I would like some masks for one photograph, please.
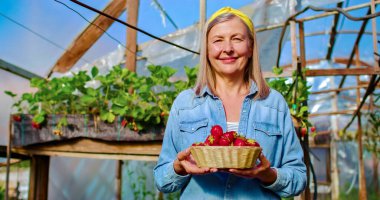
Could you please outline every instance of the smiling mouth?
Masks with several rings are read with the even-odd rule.
[[[238,59],[235,57],[229,57],[227,58],[222,58],[218,59],[220,60],[224,63],[226,64],[233,63]]]

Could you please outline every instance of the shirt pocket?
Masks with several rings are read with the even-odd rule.
[[[198,142],[202,142],[206,139],[207,135],[207,128],[209,120],[206,118],[198,120],[196,120],[180,121],[179,127],[181,135],[182,147],[186,148],[192,145],[193,143]]]
[[[277,151],[282,151],[280,150],[284,147],[280,146],[283,143],[281,142],[282,138],[282,133],[278,125],[264,122],[255,122],[253,125],[253,129],[254,129],[252,137],[254,139],[259,143],[262,148],[264,154],[271,162],[271,160]]]

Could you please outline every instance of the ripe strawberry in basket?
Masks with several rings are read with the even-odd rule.
[[[224,135],[229,138],[230,141],[233,142],[237,136],[238,135],[237,132],[233,131],[229,131],[223,134]]]
[[[260,147],[259,143],[257,142],[255,141],[257,140],[252,139],[248,139],[246,142],[248,146],[253,146]]]
[[[247,146],[247,139],[244,137],[241,136],[237,137],[234,141],[233,146]]]
[[[214,136],[214,138],[220,138],[223,134],[223,130],[221,126],[219,125],[215,125],[211,128],[211,132],[210,130],[212,136]]]
[[[192,146],[204,146],[206,145],[202,142],[195,142],[197,143],[193,143]]]
[[[223,135],[219,138],[218,145],[221,146],[230,146],[232,142],[233,141],[229,141],[231,140],[225,135]]]
[[[218,140],[216,140],[216,139],[213,135],[209,135],[206,139],[204,143],[206,147],[207,146],[216,146],[218,144]]]

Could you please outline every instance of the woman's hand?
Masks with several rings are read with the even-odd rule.
[[[190,152],[190,148],[185,149],[187,150],[182,151],[177,154],[177,158],[174,162],[174,169],[176,173],[180,175],[195,174],[199,175],[204,174],[210,173],[217,172],[217,169],[215,168],[199,168],[196,164],[196,163],[193,159]]]
[[[270,163],[262,153],[261,153],[259,157],[260,163],[256,166],[252,168],[248,169],[229,169],[228,172],[232,173],[238,176],[240,176],[246,178],[258,178],[263,184],[268,185],[269,185],[275,182],[277,178],[277,174],[275,170],[271,168],[270,167]]]

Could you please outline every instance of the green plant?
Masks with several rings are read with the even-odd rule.
[[[380,155],[380,113],[379,109],[369,113],[365,115],[368,119],[368,126],[366,126],[366,130],[364,132],[365,137],[363,142],[365,147],[367,151],[374,153],[375,155],[379,157]],[[375,99],[374,102],[375,105],[378,106],[377,104],[380,102],[380,94],[374,94]]]
[[[187,81],[181,80],[171,81],[172,77],[176,73],[175,69],[165,66],[156,66],[152,65],[147,67],[150,72],[150,76],[140,76],[133,72],[119,66],[115,66],[106,74],[99,74],[99,70],[95,67],[92,68],[91,72],[81,71],[77,73],[73,73],[71,77],[66,77],[54,78],[50,80],[45,79],[33,78],[30,83],[32,88],[36,88],[36,92],[22,94],[20,99],[13,104],[15,110],[14,114],[30,114],[34,115],[33,122],[37,124],[43,124],[46,120],[46,115],[51,114],[60,114],[64,115],[71,114],[91,114],[103,121],[110,123],[114,122],[117,116],[121,116],[125,120],[124,124],[133,130],[138,131],[154,126],[162,126],[166,123],[168,115],[172,102],[179,92],[192,86],[195,82],[197,69],[193,68],[185,67],[187,77]],[[57,129],[67,125],[67,117],[62,117],[57,126]],[[5,91],[6,94],[15,99],[16,95],[10,91]]]
[[[312,87],[307,85],[307,81],[305,77],[305,73],[306,69],[296,70],[293,73],[291,78],[286,78],[282,77],[274,78],[268,81],[269,86],[282,94],[287,102],[292,116],[299,124],[299,128],[300,127],[306,128],[306,131],[308,131],[308,127],[312,126],[308,119],[308,110],[307,101],[310,93],[309,90]],[[273,72],[276,74],[282,74],[282,68],[273,67]]]

